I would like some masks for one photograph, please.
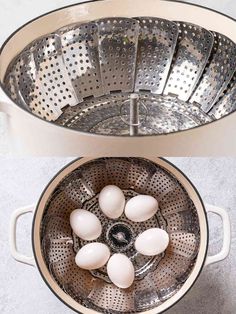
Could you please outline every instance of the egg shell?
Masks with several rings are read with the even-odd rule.
[[[81,268],[83,269],[90,270],[97,269],[105,265],[110,257],[110,252],[109,247],[102,243],[98,243],[94,242],[95,243],[90,243],[82,247],[77,253],[75,259],[76,264]]]
[[[97,217],[97,216],[90,212],[86,210],[80,209],[76,209],[71,213],[70,218],[70,223],[71,227],[76,235],[82,239],[85,240],[89,241],[97,239],[101,234],[102,232],[102,228],[101,223]]]
[[[157,255],[165,251],[168,246],[169,242],[169,236],[167,232],[166,231],[159,228],[152,228],[147,230],[142,233],[136,238],[135,245],[136,250],[140,253],[144,255],[151,256]]]
[[[106,185],[101,191],[99,195],[99,204],[100,208],[104,214],[108,217],[112,219],[116,219],[120,217],[123,213],[125,204],[125,197],[122,190],[118,187],[114,185]]]
[[[158,209],[158,204],[157,200],[153,197],[148,195],[137,195],[129,200],[126,204],[125,209],[125,213],[126,217],[132,221],[137,222],[143,222],[149,219],[155,215]]]
[[[126,255],[118,253],[113,255],[112,256],[108,262],[107,267],[107,272],[110,279],[116,286],[120,288],[125,289],[131,286],[134,280],[135,274],[134,268],[132,263]]]

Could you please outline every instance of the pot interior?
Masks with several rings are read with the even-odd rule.
[[[212,30],[208,30],[198,25],[183,21],[173,21],[155,17],[108,17],[97,20],[64,26],[56,31],[36,39],[12,60],[5,75],[4,86],[12,100],[39,117],[63,126],[84,132],[117,136],[165,134],[193,128],[211,122],[231,113],[235,110],[236,84],[235,86],[236,44],[224,35]],[[134,111],[131,98],[134,93],[136,98]]]
[[[84,163],[64,177],[52,192],[46,204],[41,222],[40,233],[41,249],[45,264],[52,278],[63,291],[77,302],[85,307],[104,313],[133,313],[145,311],[155,308],[157,312],[159,307],[172,298],[184,285],[193,271],[200,248],[200,227],[197,209],[187,191],[176,177],[164,168],[149,160],[138,158],[101,158]],[[72,231],[69,220],[70,214],[73,210],[79,208],[85,209],[95,214],[101,221],[103,230],[101,235],[96,241],[104,243],[108,245],[112,253],[121,252],[129,257],[135,268],[135,279],[133,285],[127,289],[120,289],[110,282],[105,266],[95,271],[82,270],[75,264],[75,256],[78,250],[88,242],[79,239]],[[103,187],[110,184],[118,186],[123,190],[126,200],[141,193],[151,195],[158,200],[160,209],[155,216],[143,223],[135,223],[127,219],[124,214],[116,220],[112,220],[106,217],[101,211],[98,204],[98,195]],[[165,253],[153,257],[149,257],[139,254],[134,248],[134,239],[143,231],[153,227],[158,227],[167,231],[170,238],[170,243]],[[118,245],[110,235],[115,230],[125,231],[129,236],[127,245]]]

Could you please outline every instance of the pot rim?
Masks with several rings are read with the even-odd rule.
[[[90,309],[86,308],[77,302],[64,292],[54,280],[49,272],[42,255],[41,250],[41,242],[36,246],[36,241],[40,242],[40,228],[41,218],[38,222],[38,212],[41,207],[42,215],[44,210],[44,203],[42,207],[42,202],[45,203],[48,198],[48,195],[45,199],[45,195],[51,190],[50,193],[55,189],[59,182],[66,176],[81,165],[88,162],[102,158],[82,158],[82,157],[71,161],[55,174],[43,191],[38,201],[33,218],[31,235],[32,247],[36,265],[42,278],[48,287],[56,297],[68,307],[77,313],[96,314],[101,313]],[[172,307],[180,301],[191,289],[197,280],[201,273],[205,264],[209,242],[209,229],[206,209],[202,199],[197,189],[188,177],[176,166],[171,162],[163,158],[149,158],[137,157],[135,158],[144,159],[153,162],[170,171],[172,175],[176,176],[170,169],[177,173],[181,178],[180,182],[186,190],[186,183],[195,195],[203,214],[204,221],[201,220],[200,225],[201,238],[200,245],[200,250],[202,254],[198,254],[197,260],[190,276],[177,293],[163,303],[161,306],[172,299],[177,295],[176,300],[159,312],[159,314],[164,312]],[[193,273],[196,268],[197,261],[199,264],[199,269],[186,290],[182,294],[183,287],[186,287],[186,283],[193,274]],[[156,310],[159,306],[139,313],[137,314],[156,314]],[[55,286],[56,290],[52,287],[53,281]],[[202,255],[201,260],[199,263],[199,256]],[[52,189],[51,187],[55,182],[55,186]],[[64,297],[68,298],[68,302],[63,298]],[[121,157],[109,157],[112,158],[123,158]],[[201,232],[204,228],[205,234]],[[72,168],[69,172],[67,168]],[[182,179],[185,181],[183,185]],[[204,237],[202,242],[202,236]],[[37,227],[36,224],[36,219],[37,221]],[[205,243],[201,243],[205,241]]]
[[[30,111],[23,107],[18,105],[15,101],[13,101],[5,90],[4,84],[0,78],[0,88],[4,95],[8,97],[10,101],[11,105],[12,105],[18,109],[23,110],[26,114],[30,114],[31,118],[36,118],[45,123],[54,127],[60,128],[67,131],[72,133],[88,135],[99,138],[108,137],[111,139],[117,140],[127,138],[129,140],[130,136],[113,135],[107,134],[106,135],[102,134],[91,133],[71,128],[68,128],[64,126],[55,124],[54,121],[49,121],[45,120],[34,114]],[[109,0],[85,0],[82,2],[64,6],[50,11],[40,15],[30,20],[22,25],[9,35],[1,46],[0,49],[0,59],[4,49],[12,38],[23,29],[27,26],[36,21],[44,17],[54,13],[60,11],[78,6],[95,2],[105,2]],[[171,132],[170,133],[145,135],[143,136],[137,135],[131,136],[134,138],[146,137],[152,138],[156,137],[161,138],[159,137],[169,136],[186,132],[207,126],[211,124],[214,124],[221,120],[226,118],[234,114],[236,115],[236,112],[231,112],[223,117],[201,125],[198,125],[192,128],[188,129]],[[202,5],[186,2],[182,0],[158,0],[162,2],[164,1],[167,2],[179,3],[188,6],[192,6],[197,7],[203,9],[207,11],[213,12],[235,22],[236,22],[236,19],[224,13],[222,13],[214,9],[206,7]]]

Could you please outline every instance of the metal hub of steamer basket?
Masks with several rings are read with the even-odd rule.
[[[133,232],[131,226],[125,223],[121,222],[117,222],[109,227],[106,234],[107,238],[107,240],[112,248],[113,250],[117,250],[117,252],[119,252],[127,250],[133,243]]]

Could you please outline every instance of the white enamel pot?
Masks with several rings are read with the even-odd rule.
[[[93,20],[109,16],[155,16],[171,20],[181,20],[197,24],[208,29],[220,32],[236,42],[236,32],[235,21],[231,18],[217,12],[199,6],[178,1],[144,0],[136,0],[134,5],[134,0],[104,0],[100,1],[92,1],[63,8],[44,15],[24,25],[8,38],[1,49],[0,60],[0,80],[1,84],[0,95],[0,111],[5,114],[11,150],[21,154],[79,156],[77,155],[90,156],[96,153],[96,156],[119,156],[123,155],[134,156],[154,155],[173,156],[192,156],[196,155],[206,156],[219,154],[219,149],[226,155],[236,155],[236,146],[233,142],[232,134],[236,134],[236,112],[216,121],[196,128],[164,135],[131,137],[94,135],[59,126],[41,119],[18,106],[6,95],[2,83],[8,66],[11,61],[26,45],[42,35],[52,32],[61,27],[73,23]]]
[[[66,176],[79,167],[93,160],[90,158],[83,158],[74,161],[68,165],[57,174],[46,187],[37,204],[17,209],[12,215],[10,226],[10,245],[11,253],[15,260],[33,266],[37,267],[47,285],[57,297],[73,310],[79,313],[97,313],[96,311],[86,308],[76,301],[63,290],[56,282],[49,271],[42,253],[41,240],[41,233],[40,228],[45,208],[49,197],[61,181]],[[229,217],[225,209],[214,206],[203,204],[201,198],[196,189],[186,176],[172,164],[163,159],[157,158],[148,158],[148,160],[156,164],[169,172],[177,178],[187,192],[196,208],[200,227],[200,240],[199,249],[195,264],[189,276],[180,289],[175,294],[155,308],[142,312],[148,314],[160,313],[168,309],[181,299],[191,288],[197,279],[203,268],[211,264],[222,261],[228,256],[230,250],[231,234]],[[16,229],[18,218],[27,213],[33,213],[32,242],[34,257],[28,257],[21,254],[17,249]],[[207,214],[210,212],[217,215],[222,219],[223,241],[221,250],[215,255],[211,256],[207,256],[209,236]]]

